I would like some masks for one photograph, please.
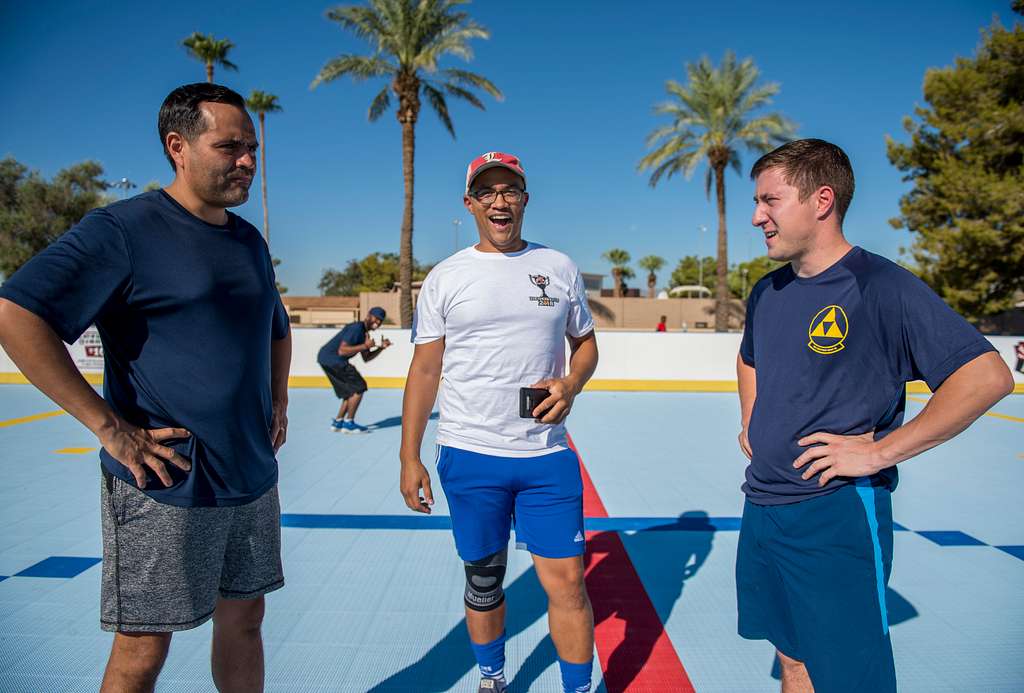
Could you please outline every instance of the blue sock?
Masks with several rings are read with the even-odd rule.
[[[471,646],[482,676],[487,678],[504,679],[505,651],[506,634],[504,630],[496,640],[486,644],[477,644],[470,641]]]
[[[592,665],[592,659],[584,663],[573,663],[567,662],[559,658],[558,662],[561,674],[563,689],[564,693],[589,693],[591,689]]]

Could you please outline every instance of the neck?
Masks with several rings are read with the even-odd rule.
[[[176,178],[164,191],[189,212],[205,222],[214,225],[225,225],[228,220],[227,212],[224,208],[209,205],[200,199],[180,178]]]
[[[816,246],[798,257],[791,260],[791,265],[794,272],[798,277],[805,278],[816,276],[836,263],[854,247],[847,241],[840,231],[827,241]]]
[[[487,253],[512,253],[520,251],[527,247],[527,242],[521,238],[518,239],[507,247],[497,247],[488,240],[481,238],[480,242],[475,247],[476,250]]]

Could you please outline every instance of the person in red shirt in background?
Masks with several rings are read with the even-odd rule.
[[[666,324],[667,320],[667,316],[660,316],[660,320],[656,327],[656,332],[667,332],[667,328]]]

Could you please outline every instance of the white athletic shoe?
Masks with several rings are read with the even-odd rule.
[[[478,689],[478,693],[505,693],[508,688],[507,682],[503,679],[484,678],[481,679]]]

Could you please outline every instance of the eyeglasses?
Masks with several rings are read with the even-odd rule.
[[[511,187],[500,191],[488,188],[477,190],[468,194],[483,205],[492,205],[496,200],[499,193],[504,201],[509,204],[519,203],[523,198],[526,193],[522,189]]]

